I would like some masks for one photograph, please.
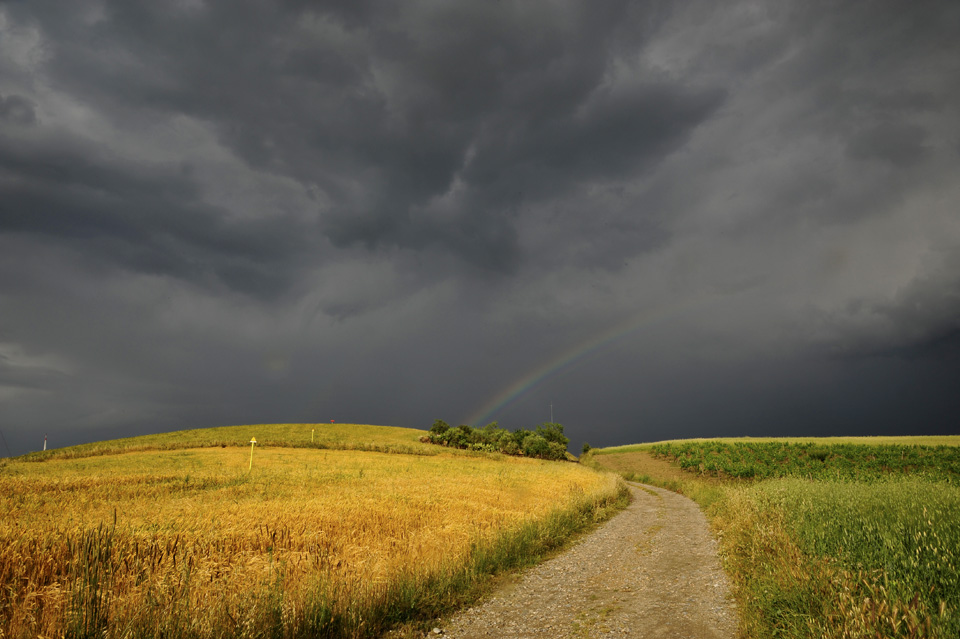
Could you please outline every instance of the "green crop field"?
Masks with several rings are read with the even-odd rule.
[[[675,462],[680,468],[716,477],[750,478],[803,477],[814,479],[837,479],[858,480],[877,479],[888,476],[910,475],[930,480],[957,481],[960,477],[960,446],[935,446],[892,444],[875,444],[800,442],[747,442],[703,441],[699,442],[670,442],[654,444],[649,450],[655,456]]]
[[[692,444],[696,443],[715,444],[755,444],[759,443],[831,445],[842,444],[876,445],[927,446],[960,446],[960,436],[862,436],[858,437],[769,437],[698,438],[675,440],[666,440],[654,443],[633,444],[596,449],[592,454],[599,455],[616,454],[639,451],[648,451],[652,446],[668,444]]]
[[[214,428],[111,441],[34,454],[0,462],[0,638],[273,637],[373,637],[398,624],[421,624],[474,596],[495,572],[529,563],[625,503],[626,490],[621,479],[574,464],[447,449],[419,442],[425,431],[350,424],[286,424]]]
[[[680,440],[591,451],[584,459],[588,464],[616,469],[629,478],[661,483],[692,496],[703,505],[718,533],[724,564],[733,579],[745,637],[960,637],[960,437],[930,438],[832,438]]]

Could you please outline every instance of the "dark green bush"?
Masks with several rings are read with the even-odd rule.
[[[525,455],[532,457],[536,457],[545,458],[549,452],[549,444],[541,435],[535,434],[531,434],[526,436],[523,442],[522,449]]]
[[[455,448],[466,448],[470,442],[469,431],[460,426],[456,428],[451,429],[445,433],[446,437],[446,445]]]
[[[562,460],[566,458],[566,448],[557,442],[548,442],[548,451],[546,457],[547,459],[558,460]]]
[[[497,422],[492,422],[481,428],[474,428],[468,425],[462,425],[452,428],[442,420],[436,420],[430,430],[426,438],[431,443],[456,448],[488,452],[498,452],[510,455],[523,455],[543,459],[562,460],[566,459],[566,449],[569,439],[563,435],[563,425],[556,423],[544,423],[537,426],[535,431],[527,429],[519,429],[512,433],[506,429],[500,428]]]
[[[522,448],[523,442],[525,438],[529,435],[533,434],[533,431],[526,429],[521,428],[521,429],[516,430],[513,434],[514,441],[517,443],[518,447]]]
[[[563,433],[563,427],[560,423],[546,422],[537,426],[536,430],[536,434],[540,436],[548,442],[556,442],[565,448],[569,443],[569,439]]]

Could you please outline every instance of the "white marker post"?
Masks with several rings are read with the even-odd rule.
[[[47,436],[45,433],[44,439],[44,443],[43,450],[46,451],[47,449]]]
[[[311,443],[315,442],[314,441],[314,437],[315,429],[312,429],[311,432]]]
[[[248,471],[252,470],[252,466],[254,447],[256,443],[256,441],[255,437],[250,440],[251,445],[251,449],[250,460]]]

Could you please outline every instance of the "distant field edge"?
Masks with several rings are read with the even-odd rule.
[[[24,461],[40,461],[79,458],[135,452],[217,447],[251,447],[251,440],[256,439],[255,446],[268,447],[308,448],[378,452],[433,456],[440,453],[439,447],[418,441],[427,431],[409,428],[346,423],[289,423],[285,424],[249,424],[190,429],[93,442],[42,451],[31,452],[13,459]]]
[[[676,439],[590,449],[592,455],[602,455],[646,451],[656,444],[705,442],[722,443],[786,443],[794,444],[811,443],[828,445],[835,444],[894,445],[943,446],[960,446],[960,435],[939,435],[937,436],[839,436],[817,437],[732,437]]]

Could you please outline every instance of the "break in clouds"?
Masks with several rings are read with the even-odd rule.
[[[955,3],[471,2],[9,2],[0,3],[0,426],[10,455],[37,449],[47,432],[54,446],[128,434],[235,423],[345,420],[426,428],[437,417],[454,423],[482,413],[513,429],[549,419],[550,404],[576,447],[700,435],[955,433],[960,345],[960,12]],[[526,382],[526,390],[501,407],[496,398]]]

